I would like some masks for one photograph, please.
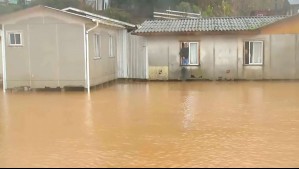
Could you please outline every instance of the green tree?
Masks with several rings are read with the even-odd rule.
[[[192,9],[192,8],[190,3],[186,2],[182,1],[184,2],[182,2],[178,5],[176,9],[180,11],[187,12],[193,12]]]
[[[195,13],[199,13],[201,11],[199,7],[196,5],[192,5],[192,11]]]
[[[124,10],[123,10],[116,8],[110,8],[106,10],[105,10],[103,14],[108,17],[119,20],[127,22],[133,22],[132,19],[132,18],[131,14],[127,12]]]
[[[31,4],[31,6],[42,5],[51,7],[59,9],[62,9],[67,7],[71,7],[80,8],[80,1],[78,0],[34,0]]]
[[[18,0],[17,4],[24,7],[26,6],[26,1],[24,0]]]
[[[8,4],[4,6],[0,5],[0,15],[2,15],[17,11],[23,9],[23,7],[18,5],[12,5]]]
[[[208,6],[206,9],[205,11],[204,9],[203,16],[207,17],[211,17],[214,16],[214,10],[213,6],[209,5]]]
[[[189,2],[181,1],[183,2],[181,2],[177,5],[176,9],[180,11],[187,12],[199,13],[200,12],[200,8],[196,5]]]
[[[232,7],[230,3],[228,1],[222,0],[222,6],[223,12],[223,16],[230,16],[232,13]]]

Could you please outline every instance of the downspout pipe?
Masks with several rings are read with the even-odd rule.
[[[96,24],[94,27],[93,27],[89,29],[85,32],[86,50],[85,52],[86,56],[86,67],[87,71],[86,69],[87,79],[87,86],[88,94],[90,94],[90,86],[91,88],[90,83],[90,59],[89,52],[90,54],[89,49],[89,32],[90,32],[95,29],[98,28],[99,24],[100,23],[94,20],[92,21],[97,23]]]

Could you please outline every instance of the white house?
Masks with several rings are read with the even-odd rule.
[[[89,92],[91,87],[120,78],[145,78],[145,71],[142,71],[145,66],[146,60],[140,51],[146,51],[143,47],[142,38],[136,36],[130,35],[129,31],[135,29],[135,25],[91,13],[73,8],[67,8],[62,10],[41,6],[37,6],[0,17],[1,30],[2,56],[3,90],[20,87],[39,88],[85,87]]]

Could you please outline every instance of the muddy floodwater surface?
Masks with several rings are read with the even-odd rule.
[[[92,92],[89,98],[85,92],[59,92],[55,91],[25,92],[9,92],[4,94],[0,91],[0,167],[299,167],[299,82],[148,82],[119,83]]]

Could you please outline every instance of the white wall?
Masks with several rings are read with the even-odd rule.
[[[155,36],[147,37],[148,54],[149,62],[149,72],[150,80],[178,80],[182,76],[181,73],[182,68],[179,63],[179,45],[181,41],[191,41],[200,42],[200,66],[187,67],[187,77],[192,79],[191,76],[196,77],[193,79],[224,80],[233,80],[237,79],[244,80],[295,80],[299,79],[299,35],[289,34],[285,34],[281,35],[246,35],[242,36],[230,35],[221,35],[213,36],[209,35],[203,36]],[[244,65],[244,41],[254,41],[256,40],[264,42],[264,60],[263,65],[257,66],[250,66]]]
[[[1,39],[0,42],[0,81],[2,81],[3,74],[2,71],[3,73],[2,62],[2,38],[0,38]],[[2,32],[0,29],[0,34],[1,36]]]
[[[118,41],[118,73],[118,78],[140,79],[146,79],[147,77],[147,70],[146,49],[146,40],[145,38],[140,36],[132,35],[125,30],[122,30],[118,32],[119,39],[118,37]]]

